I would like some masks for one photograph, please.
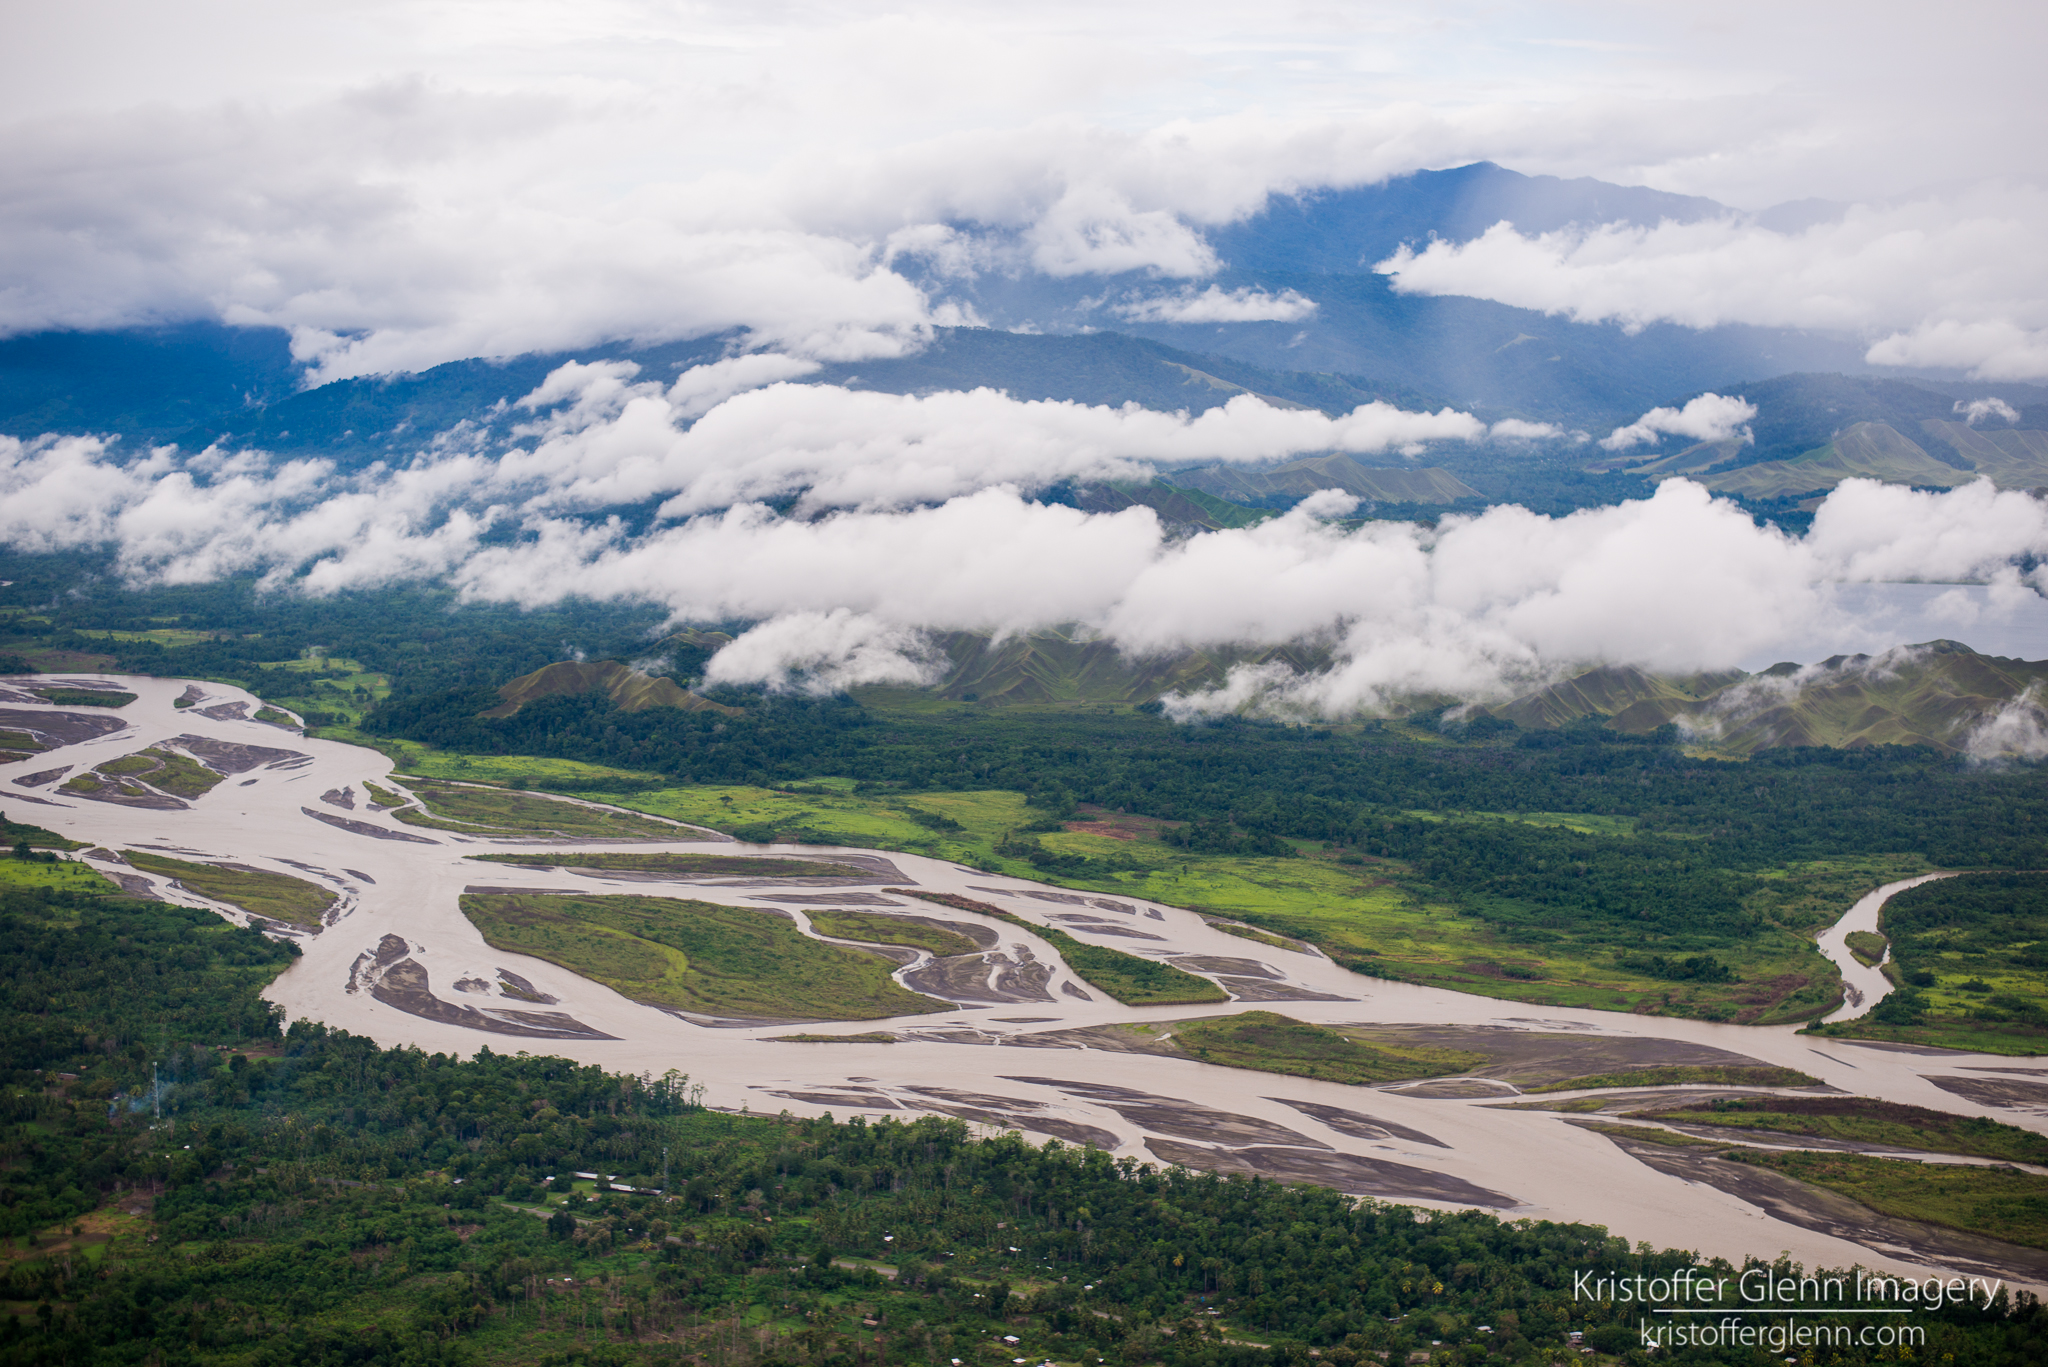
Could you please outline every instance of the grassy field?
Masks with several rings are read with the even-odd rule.
[[[0,857],[0,887],[28,889],[44,888],[64,891],[109,894],[119,894],[119,888],[88,865],[68,860],[19,859],[11,857]]]
[[[550,835],[624,840],[639,839],[682,840],[692,835],[666,823],[647,821],[625,813],[608,811],[514,790],[414,784],[413,789],[425,810],[412,806],[397,811],[398,820],[412,825],[469,834]]]
[[[1172,1039],[1192,1058],[1221,1065],[1361,1085],[1366,1085],[1461,1072],[1485,1063],[1485,1056],[1457,1050],[1366,1045],[1328,1028],[1295,1020],[1270,1011],[1252,1011],[1226,1017],[1175,1023]]]
[[[390,694],[390,680],[385,674],[365,670],[358,661],[330,656],[314,648],[296,660],[262,663],[259,677],[242,682],[266,701],[299,713],[321,736],[354,741],[363,713]]]
[[[180,753],[160,748],[152,748],[100,765],[97,772],[112,777],[141,779],[159,790],[182,798],[195,798],[206,793],[222,781],[222,776]]]
[[[810,860],[663,852],[571,852],[470,854],[467,859],[527,867],[562,867],[655,873],[673,877],[823,878],[867,877],[869,871],[850,865]]]
[[[1667,1110],[1637,1112],[1645,1118],[1754,1129],[2048,1165],[2048,1136],[1982,1117],[1966,1117],[1916,1106],[1859,1097],[1756,1097],[1718,1100]]]
[[[1792,1069],[1773,1067],[1729,1067],[1683,1065],[1633,1070],[1563,1079],[1524,1088],[1530,1094],[1587,1089],[1613,1089],[1700,1084],[1732,1086],[1791,1087],[1820,1085],[1818,1079]]]
[[[2031,1247],[2048,1248],[2048,1179],[2009,1169],[1890,1160],[1854,1154],[1741,1150],[1728,1156],[1836,1191],[1887,1215],[1928,1222]]]
[[[1875,932],[1851,931],[1844,936],[1844,943],[1856,960],[1866,966],[1877,966],[1884,958],[1888,945],[1886,937]]]
[[[335,894],[304,880],[272,872],[227,868],[219,865],[184,861],[132,850],[123,852],[123,859],[140,871],[173,879],[196,894],[237,907],[246,913],[289,924],[318,928],[326,911],[336,902]]]
[[[902,917],[868,912],[818,909],[806,912],[813,928],[822,934],[841,939],[924,949],[939,957],[973,954],[981,948],[976,942],[958,933]]]
[[[493,947],[541,958],[602,983],[635,1000],[714,1016],[861,1020],[951,1010],[950,1004],[907,991],[889,977],[894,966],[880,957],[806,937],[788,920],[773,913],[663,897],[467,894],[460,907]]]
[[[815,778],[776,789],[727,784],[661,787],[659,776],[556,759],[455,755],[412,744],[381,743],[408,771],[425,777],[567,789],[581,796],[755,839],[902,850],[1071,888],[1150,899],[1315,946],[1353,971],[1515,1001],[1768,1024],[1811,1019],[1840,1000],[1840,974],[1814,949],[1811,937],[1876,885],[1927,870],[1918,855],[1883,855],[1792,864],[1763,872],[1743,905],[1761,917],[1759,933],[1714,952],[1736,973],[1734,983],[1676,982],[1650,977],[1617,963],[1618,941],[1574,932],[1525,933],[1510,941],[1491,923],[1436,899],[1407,866],[1295,842],[1298,858],[1194,855],[1162,842],[1141,824],[1086,821],[1032,836],[1052,863],[1043,866],[998,850],[1043,814],[1018,793],[1000,790],[879,795],[859,792],[849,779]],[[1626,835],[1626,819],[1525,812],[1514,819]]]

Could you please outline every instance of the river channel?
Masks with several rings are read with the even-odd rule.
[[[837,905],[942,917],[988,943],[981,965],[903,963],[897,976],[957,1004],[954,1011],[882,1021],[796,1024],[690,1018],[638,1003],[550,963],[490,949],[457,906],[471,886],[677,896],[779,913],[812,934],[805,906],[832,905],[771,879],[621,880],[566,869],[480,864],[467,856],[565,846],[408,827],[366,801],[366,784],[403,791],[384,755],[255,721],[259,700],[225,684],[98,676],[33,682],[126,689],[138,699],[119,709],[55,707],[0,681],[0,727],[37,730],[45,751],[0,766],[0,810],[90,844],[77,857],[140,893],[247,918],[124,861],[122,850],[245,865],[322,883],[338,901],[269,995],[289,1012],[395,1044],[468,1054],[483,1046],[559,1054],[624,1072],[686,1071],[713,1105],[738,1110],[907,1118],[934,1113],[1105,1148],[1150,1162],[1261,1173],[1429,1208],[1486,1207],[1504,1216],[1600,1223],[1619,1236],[1738,1260],[1787,1252],[1800,1263],[1993,1276],[2048,1290],[2048,1255],[1872,1216],[1845,1202],[1820,1202],[1705,1150],[1641,1143],[1589,1128],[1587,1115],[1512,1106],[1569,1101],[1576,1093],[1523,1097],[1531,1079],[1673,1064],[1784,1066],[1820,1079],[1820,1090],[1884,1098],[2048,1131],[2048,1107],[1980,1104],[1944,1085],[2008,1075],[2021,1095],[2029,1085],[2014,1060],[1801,1036],[1796,1030],[1521,1004],[1357,976],[1315,953],[1277,949],[1222,932],[1190,912],[1137,899],[1067,891],[908,853],[842,852],[877,874],[832,890]],[[1277,1010],[1307,1022],[1399,1028],[1402,1039],[1483,1049],[1495,1061],[1460,1078],[1367,1088],[1220,1067],[1132,1050],[1120,1025],[1143,1022],[1169,1034],[1175,1021],[1245,1010]],[[1077,939],[1172,962],[1220,983],[1233,997],[1222,1007],[1122,1007],[1070,973],[1050,944],[1012,923],[883,892],[886,886],[971,898]],[[98,800],[63,788],[73,776],[158,744],[232,772],[210,792],[189,801]],[[1820,941],[1868,1009],[1887,984],[1841,949],[1841,939],[1909,881],[1862,898]],[[576,842],[580,850],[827,854],[827,849],[747,846],[680,825],[671,841]],[[774,1039],[800,1030],[818,1034],[886,1033],[890,1043],[794,1043]]]

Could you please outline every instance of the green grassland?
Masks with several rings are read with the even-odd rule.
[[[0,812],[0,842],[9,852],[25,845],[30,851],[68,851],[84,848],[85,842],[71,840],[32,823],[13,821]]]
[[[927,950],[938,958],[976,953],[981,948],[975,941],[957,933],[902,917],[868,912],[820,909],[805,912],[811,925],[819,933],[837,938],[876,944],[897,945]]]
[[[951,1004],[907,991],[891,979],[892,964],[878,956],[804,937],[788,919],[767,912],[674,898],[621,896],[466,894],[460,908],[493,947],[543,959],[600,982],[637,1001],[715,1016],[860,1020],[952,1010]]]
[[[209,641],[214,636],[211,632],[175,627],[158,627],[141,630],[80,630],[77,635],[90,639],[121,642],[147,641],[166,648],[174,648]]]
[[[1297,841],[1295,858],[1197,854],[1150,837],[1128,840],[1066,829],[1015,835],[1044,817],[1021,793],[999,790],[878,795],[844,779],[816,778],[778,788],[744,785],[656,786],[656,775],[556,759],[455,755],[407,743],[404,763],[422,777],[464,777],[470,782],[564,787],[580,796],[756,839],[903,850],[1066,887],[1148,899],[1251,925],[1272,936],[1314,945],[1353,971],[1523,1002],[1680,1015],[1753,1023],[1795,1021],[1817,1015],[1839,1000],[1839,973],[1812,947],[1811,936],[1874,885],[1927,870],[1918,856],[1867,856],[1789,864],[1759,874],[1744,904],[1764,920],[1762,932],[1713,950],[1734,972],[1734,983],[1672,982],[1617,964],[1618,943],[1575,929],[1511,933],[1436,896],[1406,865]],[[1622,828],[1621,821],[1535,812],[1527,824]],[[937,830],[917,817],[940,818],[954,828]],[[958,709],[960,705],[933,700],[920,706]],[[1007,853],[1036,846],[1039,855]]]
[[[1818,1027],[1820,1033],[2020,1055],[2048,1053],[2048,874],[1981,872],[1920,885],[1891,897],[1881,915],[1881,927],[1889,941],[1893,961],[1887,970],[1899,986],[1863,1018]]]
[[[528,835],[539,834],[626,840],[639,839],[681,840],[690,838],[690,833],[667,824],[643,820],[626,813],[607,811],[513,790],[413,784],[413,789],[425,810],[411,806],[396,811],[399,820],[412,825],[467,834]]]
[[[1911,1105],[1858,1097],[1776,1097],[1723,1098],[1670,1109],[1635,1112],[1644,1118],[1763,1130],[2037,1164],[2048,1164],[2048,1136],[1981,1117],[1967,1117]]]
[[[1461,1072],[1487,1062],[1483,1055],[1461,1050],[1364,1044],[1330,1028],[1306,1023],[1269,1011],[1257,1010],[1214,1019],[1176,1022],[1171,1039],[1190,1057],[1220,1065],[1320,1079],[1354,1085],[1368,1085]]]
[[[0,889],[40,889],[87,894],[119,895],[118,887],[95,870],[76,860],[0,857]]]
[[[1886,1215],[1937,1224],[2025,1246],[2048,1249],[2048,1178],[2000,1167],[1923,1163],[1842,1153],[1766,1151],[1744,1149],[1727,1156],[1841,1193]]]
[[[1575,1090],[1701,1085],[1766,1087],[1820,1086],[1819,1079],[1790,1068],[1768,1067],[1678,1065],[1623,1071],[1556,1080],[1524,1088],[1527,1094],[1537,1094]]]
[[[289,924],[318,928],[324,915],[337,899],[333,893],[305,880],[266,871],[233,869],[213,864],[190,862],[132,850],[123,852],[123,858],[136,869],[174,880],[199,895],[232,905],[249,914]]]
[[[173,751],[155,747],[100,765],[97,772],[110,777],[141,779],[161,791],[185,798],[202,796],[222,781],[222,777],[189,757]]]
[[[120,708],[136,701],[138,695],[126,692],[84,688],[46,687],[30,687],[30,692],[52,705]]]
[[[794,878],[799,877],[863,877],[869,871],[851,865],[809,860],[662,852],[571,852],[541,853],[500,853],[468,855],[468,859],[526,867],[559,867],[656,873],[677,878],[702,877]]]
[[[1844,937],[1845,946],[1856,960],[1866,966],[1877,966],[1884,958],[1888,945],[1887,939],[1879,933],[1862,931],[1850,931]]]
[[[390,679],[386,674],[365,668],[358,660],[331,656],[314,647],[297,659],[260,663],[258,677],[241,681],[267,702],[295,711],[324,737],[353,741],[364,713],[391,694]]]
[[[1048,942],[1077,975],[1124,1005],[1175,1005],[1217,1002],[1229,999],[1223,989],[1206,979],[1167,964],[1080,941],[1062,931],[1048,927],[1033,926],[1033,931]]]

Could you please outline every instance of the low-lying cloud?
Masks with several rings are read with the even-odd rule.
[[[1757,408],[1740,397],[1727,397],[1711,392],[1695,397],[1679,409],[1654,407],[1630,424],[1616,428],[1597,444],[1605,450],[1621,452],[1642,444],[1655,445],[1666,435],[1684,436],[1698,442],[1723,441],[1739,435],[1752,443],[1754,438],[1746,425],[1757,416]]]
[[[1953,411],[1964,418],[1965,424],[1972,427],[1995,416],[2008,424],[2016,424],[2020,419],[2020,413],[2004,400],[1994,397],[1985,397],[1966,401],[1959,400],[1954,403]]]
[[[1462,440],[1486,431],[1468,417],[1367,412],[1336,419],[1248,405],[1187,416],[1016,402],[987,392],[916,399],[781,384],[735,396],[679,430],[670,391],[612,365],[554,376],[528,408],[547,436],[499,459],[469,451],[422,458],[401,471],[338,472],[322,461],[273,462],[259,453],[154,451],[134,458],[91,438],[0,442],[0,540],[26,551],[109,545],[131,580],[186,583],[255,573],[277,591],[323,593],[416,580],[452,583],[468,598],[536,606],[576,598],[656,603],[676,622],[755,622],[713,665],[713,678],[823,687],[931,678],[930,631],[1028,632],[1058,627],[1094,633],[1134,655],[1309,641],[1328,649],[1333,667],[1314,676],[1242,669],[1220,694],[1183,703],[1199,711],[1253,701],[1282,711],[1336,715],[1422,693],[1491,699],[1593,661],[1676,671],[1724,667],[1783,640],[1852,626],[1833,586],[1863,581],[1993,579],[1998,599],[2030,596],[2017,564],[2048,553],[2048,504],[1983,482],[1939,494],[1851,479],[1824,500],[1805,536],[1791,536],[1678,479],[1643,500],[1551,518],[1508,505],[1438,523],[1344,522],[1357,501],[1328,491],[1254,527],[1180,537],[1143,506],[1104,515],[1032,500],[1023,485],[1054,470],[1134,468],[1161,457],[1264,458],[1344,433],[1386,444],[1430,426]],[[605,508],[670,494],[671,520],[637,532]],[[776,512],[758,490],[834,486],[831,499]]]
[[[1850,206],[1840,218],[1788,234],[1739,216],[1647,227],[1616,222],[1527,236],[1503,221],[1470,242],[1432,241],[1419,251],[1406,246],[1376,266],[1402,293],[1477,296],[1587,322],[1616,322],[1633,331],[1657,321],[1704,329],[1732,323],[1832,330],[1865,336],[1871,364],[1965,369],[1983,379],[2033,379],[2048,376],[2048,190],[2024,181],[1980,184],[1952,196]]]
[[[1275,294],[1245,286],[1228,292],[1213,284],[1198,293],[1189,288],[1173,293],[1134,299],[1112,306],[1110,311],[1125,320],[1144,323],[1220,323],[1268,321],[1296,322],[1314,315],[1318,304],[1290,288]]]

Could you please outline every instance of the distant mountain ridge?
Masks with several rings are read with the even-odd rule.
[[[1954,754],[1983,752],[1986,729],[2003,718],[2048,739],[2048,663],[1987,656],[1955,641],[1939,640],[1873,655],[1840,655],[1811,666],[1781,664],[1756,674],[1733,670],[1663,677],[1632,665],[1601,665],[1551,682],[1503,703],[1457,709],[1453,699],[1420,697],[1388,710],[1391,717],[1443,715],[1442,728],[1456,734],[1477,717],[1490,717],[1525,732],[1555,732],[1585,725],[1641,736],[1674,725],[1686,743],[1732,757],[1787,745],[1850,748],[1874,745],[1921,745]],[[1327,646],[1225,647],[1137,656],[1085,631],[1070,628],[1002,637],[967,631],[934,633],[938,681],[917,692],[952,701],[997,705],[1107,704],[1140,705],[1217,688],[1240,666],[1276,666],[1304,676],[1328,670],[1335,661]],[[485,717],[502,717],[544,697],[603,693],[628,712],[663,707],[737,714],[741,710],[708,700],[671,680],[615,661],[556,663],[507,683]],[[732,640],[721,633],[685,633],[673,640],[708,651]]]

